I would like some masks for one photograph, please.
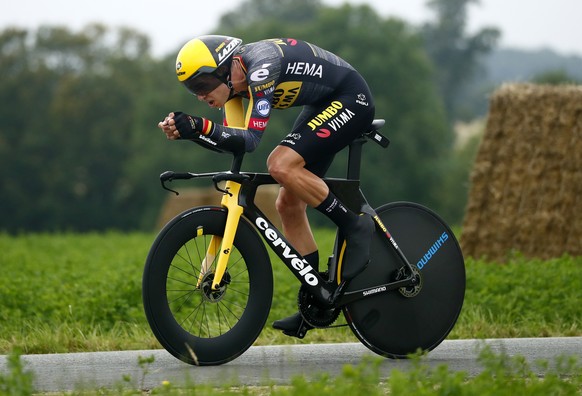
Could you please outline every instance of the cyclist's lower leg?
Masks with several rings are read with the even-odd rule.
[[[277,198],[276,207],[281,219],[283,232],[288,240],[308,262],[311,267],[318,271],[319,269],[319,255],[316,243],[312,233],[306,213],[306,204],[297,197],[282,187]],[[303,318],[299,311],[286,318],[275,321],[273,324],[274,329],[282,330],[284,334],[300,338],[304,337],[307,331],[313,328]]]
[[[298,312],[288,317],[274,321],[272,325],[274,329],[281,330],[286,335],[301,338],[303,338],[309,330],[313,329],[313,326],[306,322],[300,312]],[[306,261],[317,271],[319,270],[319,257],[318,250],[314,252],[303,256]]]
[[[328,187],[322,179],[305,168],[305,162],[299,154],[288,147],[278,146],[270,155],[267,163],[271,175],[287,190],[302,201],[315,208],[333,221],[338,227],[346,239],[347,245],[343,262],[342,279],[348,281],[361,272],[368,263],[371,238],[374,228],[374,223],[369,215],[360,216],[344,206]]]
[[[281,219],[283,233],[295,249],[304,256],[317,250],[317,245],[312,233],[306,211],[307,204],[298,197],[291,193],[283,187],[281,187],[276,202],[276,209]]]
[[[346,248],[343,259],[343,268],[341,276],[343,281],[349,281],[359,274],[367,266],[369,259],[369,252],[372,234],[374,230],[374,225],[373,221],[369,215],[364,215],[360,216],[349,209],[337,198],[333,192],[329,191],[327,197],[315,208],[333,221],[341,231],[346,240]]]

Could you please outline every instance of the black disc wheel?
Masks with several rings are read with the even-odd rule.
[[[190,364],[201,365],[216,365],[225,363],[237,357],[250,347],[260,333],[267,319],[271,305],[273,290],[273,280],[270,262],[262,241],[251,226],[242,217],[239,224],[227,268],[218,287],[212,286],[226,221],[226,210],[214,207],[195,208],[176,217],[160,232],[149,253],[143,275],[143,300],[146,316],[152,330],[158,340],[166,350],[179,359]]]
[[[393,358],[404,358],[420,349],[426,351],[432,350],[444,340],[452,329],[458,318],[463,304],[465,288],[465,274],[464,261],[458,242],[450,229],[438,215],[423,206],[413,203],[399,202],[385,205],[376,210],[378,215],[396,243],[414,268],[415,284],[385,293],[376,293],[347,305],[343,309],[347,322],[358,339],[371,350],[381,355]],[[373,238],[368,267],[350,283],[347,291],[362,290],[401,279],[408,274],[392,246],[385,231],[378,228]]]

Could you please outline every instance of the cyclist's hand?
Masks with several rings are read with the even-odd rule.
[[[159,122],[158,126],[166,135],[167,139],[172,140],[180,139],[180,134],[176,127],[174,118],[176,113],[173,112],[168,114],[163,121]]]
[[[199,136],[202,129],[203,122],[202,118],[193,116],[180,112],[174,112],[174,116],[173,119],[176,129],[179,133],[180,138],[185,139],[194,139]]]

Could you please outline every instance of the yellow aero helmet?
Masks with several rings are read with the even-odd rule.
[[[209,74],[215,72],[218,67],[222,65],[230,66],[232,56],[241,45],[243,40],[237,38],[217,35],[206,35],[192,39],[182,47],[177,56],[176,63],[176,74],[180,82],[184,82],[189,79],[193,79],[202,74]]]

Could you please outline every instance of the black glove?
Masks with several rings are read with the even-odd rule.
[[[202,130],[203,122],[202,118],[189,115],[182,112],[174,112],[174,116],[175,126],[179,133],[182,139],[193,139],[200,135]]]

